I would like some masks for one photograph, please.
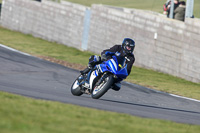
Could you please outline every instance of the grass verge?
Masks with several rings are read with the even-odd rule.
[[[74,64],[71,67],[76,68],[73,66],[86,66],[88,62],[88,58],[94,53],[87,52],[83,52],[74,48],[68,47],[64,45],[50,42],[37,38],[35,38],[30,35],[25,35],[21,33],[13,31],[0,27],[0,43],[19,50],[33,55],[36,56],[43,56],[53,58],[62,62],[66,62]],[[192,83],[192,82],[169,75],[142,68],[136,67],[134,66],[130,75],[126,80],[127,81],[141,85],[158,90],[183,96],[184,96],[200,100],[200,83]]]
[[[170,133],[184,133],[188,132],[192,133],[196,133],[200,131],[200,126],[193,125],[181,124],[169,121],[160,120],[143,118],[135,117],[130,115],[99,110],[93,109],[67,104],[57,102],[53,102],[41,100],[37,100],[3,92],[0,92],[0,129],[1,133],[49,133],[97,133],[123,133],[121,132],[130,133]]]

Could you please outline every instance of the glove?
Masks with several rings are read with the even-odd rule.
[[[101,56],[101,60],[104,61],[108,60],[107,59],[107,58],[106,54],[102,54]]]

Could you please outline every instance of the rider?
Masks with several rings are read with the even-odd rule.
[[[81,71],[80,70],[81,74],[84,74],[90,71],[95,65],[100,63],[102,61],[108,60],[111,56],[112,53],[117,53],[121,55],[122,56],[127,57],[127,60],[126,60],[128,75],[130,74],[132,66],[135,60],[134,54],[133,53],[135,46],[135,42],[134,40],[129,38],[125,38],[122,43],[122,45],[115,45],[109,49],[104,50],[101,54],[101,57],[100,57],[96,55],[91,56],[89,60],[88,66],[85,70]],[[121,87],[121,83],[119,82],[115,83],[112,87],[112,89],[117,90],[115,91],[119,91]]]

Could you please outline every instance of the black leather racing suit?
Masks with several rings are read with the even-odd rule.
[[[128,58],[127,62],[125,63],[127,63],[127,67],[128,75],[130,74],[132,66],[135,61],[135,59],[134,54],[130,53],[132,54],[126,54],[123,49],[121,45],[115,45],[109,49],[104,50],[101,54],[102,55],[103,53],[104,55],[106,51],[117,53],[115,52],[119,52],[121,56],[124,56]]]

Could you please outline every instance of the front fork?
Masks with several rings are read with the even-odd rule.
[[[86,74],[85,74],[80,77],[80,80],[78,80],[79,82],[79,86],[80,86],[83,93],[90,94],[92,89],[92,86],[94,86],[90,84],[90,80],[92,73],[92,72],[96,71],[96,67],[92,69]]]
[[[98,86],[103,83],[103,82],[105,79],[107,75],[107,73],[104,73],[100,79],[96,84],[96,86]]]

